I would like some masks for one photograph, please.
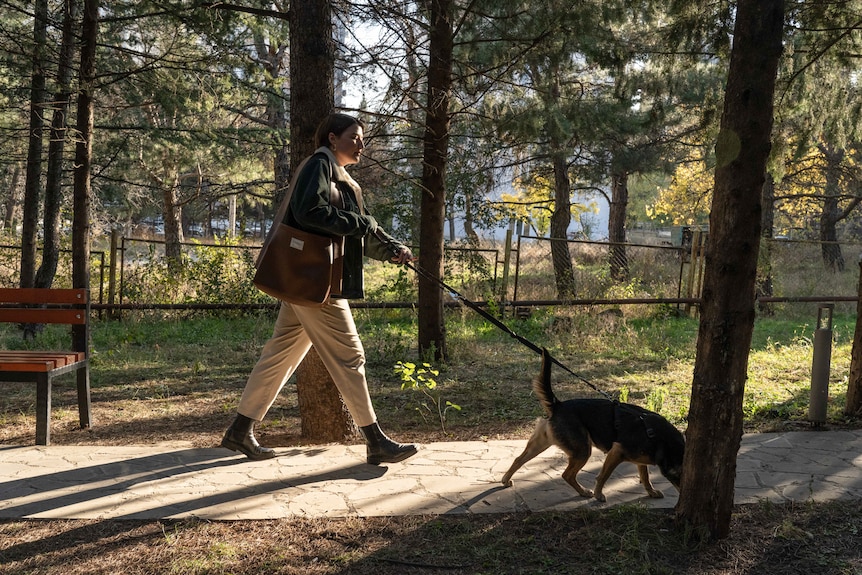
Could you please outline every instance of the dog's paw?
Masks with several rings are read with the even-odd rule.
[[[594,498],[598,501],[603,503],[606,502],[606,498],[603,493],[599,492],[594,494]]]
[[[663,492],[653,489],[655,490],[652,490],[648,491],[648,495],[652,498],[664,498],[664,496]]]
[[[508,488],[513,486],[513,481],[510,479],[506,480],[501,481],[501,482],[503,486]]]

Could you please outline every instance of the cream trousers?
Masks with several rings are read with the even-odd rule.
[[[246,383],[237,412],[256,421],[262,420],[275,400],[281,389],[295,371],[313,345],[332,378],[355,422],[360,427],[372,424],[377,420],[370,398],[365,373],[365,354],[347,299],[335,299],[322,307],[306,307],[282,302],[272,336],[265,344],[261,354]]]

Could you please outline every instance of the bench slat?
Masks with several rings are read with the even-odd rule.
[[[34,308],[4,308],[0,307],[0,322],[15,323],[56,324],[71,324],[82,325],[87,322],[86,314],[85,310],[79,309],[56,309]]]
[[[77,288],[65,289],[43,288],[0,288],[0,303],[29,304],[47,303],[56,304],[84,304],[88,303],[89,290]]]
[[[20,351],[16,350],[6,351],[0,351],[0,361],[4,364],[11,364],[50,361],[55,363],[55,367],[60,367],[81,361],[87,358],[85,352],[57,352],[35,351]]]
[[[56,361],[52,360],[45,360],[41,361],[34,359],[30,360],[21,358],[20,360],[0,360],[0,371],[7,372],[30,372],[47,373],[59,367]]]
[[[9,372],[34,372],[47,373],[53,370],[71,365],[79,361],[84,361],[76,354],[57,354],[53,355],[45,354],[39,355],[10,356],[4,355],[0,356],[0,371]]]

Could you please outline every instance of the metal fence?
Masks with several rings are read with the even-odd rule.
[[[260,246],[190,242],[183,245],[184,274],[176,278],[167,271],[163,241],[123,237],[113,242],[116,247],[115,258],[110,258],[111,250],[91,252],[91,283],[97,308],[101,304],[130,307],[187,306],[233,307],[271,305],[272,301],[252,287],[253,263]],[[572,263],[575,302],[655,302],[698,298],[703,273],[705,243],[695,235],[694,241],[678,245],[616,244],[578,240],[565,241]],[[484,302],[493,299],[505,305],[536,305],[559,302],[550,247],[554,239],[519,235],[508,250],[498,244],[477,249],[467,246],[446,246],[444,281],[470,300]],[[855,306],[862,244],[843,242],[825,247],[819,242],[773,240],[762,242],[760,279],[770,278],[773,301],[845,301],[847,306]],[[417,279],[404,268],[370,261],[366,267],[366,301],[363,305],[413,305],[417,296]],[[10,287],[19,284],[20,246],[0,245],[0,285]],[[71,285],[71,252],[62,251],[55,286],[66,287]],[[843,256],[843,265],[826,264],[823,251]]]
[[[659,303],[666,299],[695,300],[700,297],[706,256],[706,234],[695,233],[691,240],[678,246],[667,245],[615,244],[605,242],[567,241],[574,272],[574,297],[567,302],[614,301],[624,300]],[[800,302],[832,301],[849,311],[855,310],[862,244],[851,242],[843,242],[825,245],[818,241],[764,240],[761,244],[761,264],[758,271],[758,286],[770,286],[770,292],[757,294],[765,300],[778,304]],[[515,303],[547,303],[558,299],[551,250],[552,239],[522,236],[518,240],[511,300]],[[843,265],[835,265],[824,257],[824,252],[841,254]],[[621,274],[614,272],[621,269],[627,273]]]
[[[20,282],[21,247],[17,245],[5,245],[0,245],[0,286],[5,288],[18,287]],[[95,250],[90,252],[91,283],[94,287],[92,297],[94,301],[102,302],[105,295],[103,289],[106,285],[109,270],[105,251]],[[53,287],[62,288],[72,288],[72,251],[68,249],[62,249],[59,254],[57,270]],[[37,250],[37,268],[41,262],[41,250]]]
[[[689,254],[683,248],[668,246],[658,246],[570,240],[566,242],[572,262],[574,277],[573,293],[576,300],[617,299],[641,297],[666,298],[695,297],[689,287],[691,280],[687,272],[690,262]],[[512,302],[557,300],[559,296],[554,278],[553,261],[551,253],[552,242],[556,240],[531,236],[520,236],[517,242],[514,280],[511,298]]]

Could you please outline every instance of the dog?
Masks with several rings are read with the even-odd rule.
[[[524,450],[514,461],[502,479],[502,484],[508,487],[513,484],[511,478],[519,468],[551,446],[556,445],[564,451],[570,460],[562,476],[582,497],[592,497],[601,502],[607,501],[602,488],[614,470],[621,462],[630,462],[637,465],[641,483],[650,497],[659,498],[665,496],[650,483],[648,465],[656,465],[662,474],[679,491],[685,446],[683,434],[661,415],[635,405],[604,399],[576,399],[560,401],[554,395],[551,384],[552,361],[547,350],[543,350],[541,373],[533,380],[533,389],[548,417],[539,419],[535,429]],[[606,454],[602,468],[596,479],[594,491],[588,490],[579,483],[576,476],[589,459],[593,445]]]

